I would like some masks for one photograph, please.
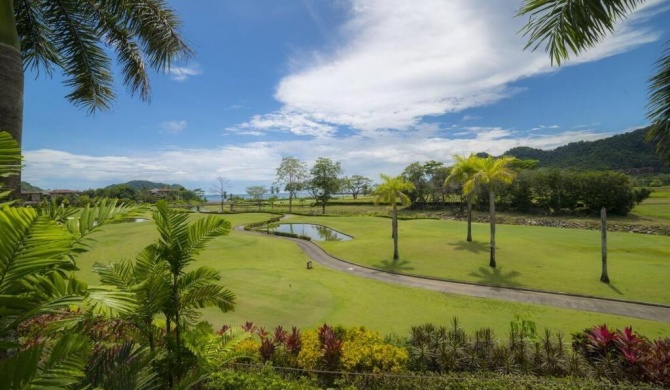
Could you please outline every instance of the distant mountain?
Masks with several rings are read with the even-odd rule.
[[[21,191],[24,192],[31,192],[44,191],[44,190],[38,187],[34,186],[27,182],[21,181]]]
[[[653,145],[645,141],[646,128],[633,131],[594,141],[579,141],[549,151],[525,147],[514,147],[504,154],[522,159],[530,159],[539,160],[538,167],[583,170],[623,170],[631,173],[658,172],[670,172],[670,169],[656,153]]]
[[[125,183],[113,184],[109,186],[105,187],[105,190],[115,186],[124,185],[132,188],[137,191],[148,190],[152,189],[165,188],[170,188],[177,189],[183,187],[178,184],[171,184],[159,183],[143,180],[133,180]]]

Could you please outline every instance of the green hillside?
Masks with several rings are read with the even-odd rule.
[[[645,128],[595,141],[579,141],[549,151],[525,147],[517,147],[509,150],[504,154],[523,159],[530,159],[539,160],[539,167],[550,168],[557,168],[581,170],[633,170],[647,168],[649,172],[670,172],[670,169],[655,152],[654,146],[645,141],[646,128]]]
[[[36,186],[34,186],[27,182],[23,181],[21,181],[21,192],[33,192],[42,191],[44,190]]]
[[[107,189],[118,186],[127,186],[132,188],[137,191],[148,190],[152,189],[165,188],[169,188],[178,189],[183,187],[178,184],[169,184],[153,182],[145,180],[133,180],[128,182],[124,183],[113,184],[104,188]]]

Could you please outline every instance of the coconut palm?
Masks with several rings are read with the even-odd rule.
[[[608,34],[613,32],[617,21],[624,19],[639,5],[647,0],[618,0],[596,1],[572,0],[524,0],[518,15],[529,15],[529,21],[522,31],[529,40],[526,47],[535,50],[542,45],[549,54],[551,61],[560,66],[561,62],[568,59],[571,53],[578,54],[602,41]],[[647,134],[647,139],[655,143],[657,152],[670,164],[670,41],[667,41],[666,47],[656,65],[656,72],[650,79],[650,95],[647,115],[652,124]]]
[[[500,185],[510,184],[513,180],[516,174],[510,167],[515,158],[504,156],[496,159],[490,156],[482,160],[479,171],[466,182],[464,188],[464,193],[471,193],[479,185],[484,186],[488,189],[490,212],[489,216],[490,224],[490,267],[496,268],[495,247],[495,188]]]
[[[392,236],[394,243],[394,247],[393,260],[399,260],[398,243],[398,231],[397,208],[397,204],[400,203],[403,207],[412,204],[405,192],[414,190],[414,185],[401,177],[403,176],[392,177],[382,173],[380,176],[383,182],[377,186],[374,192],[375,200],[374,199],[375,204],[382,203],[389,203],[392,211]]]
[[[463,185],[471,179],[480,169],[483,163],[483,159],[471,153],[468,157],[456,155],[452,155],[455,162],[452,166],[450,174],[446,179],[444,183],[445,187],[451,183],[457,182]],[[463,193],[466,197],[467,207],[467,241],[471,243],[472,239],[471,225],[472,219],[472,199],[475,188],[473,186],[467,193],[464,186]]]
[[[179,32],[180,21],[164,0],[125,1],[121,0],[89,1],[77,0],[54,1],[32,0],[0,0],[0,108],[0,130],[8,131],[20,146],[22,135],[23,100],[23,69],[32,69],[38,73],[43,72],[49,75],[56,69],[62,72],[65,78],[65,84],[72,91],[65,97],[74,104],[85,108],[90,112],[109,108],[114,98],[112,70],[112,62],[108,53],[113,50],[122,71],[124,83],[131,94],[137,93],[142,100],[150,100],[149,68],[160,71],[168,70],[173,61],[185,58],[192,54]],[[20,178],[16,175],[9,185],[12,190],[19,191]]]

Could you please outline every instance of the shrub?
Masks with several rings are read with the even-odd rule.
[[[343,371],[368,372],[392,372],[396,373],[406,370],[406,365],[408,358],[407,350],[393,345],[386,344],[381,338],[379,333],[371,331],[364,327],[354,327],[346,329],[342,350],[341,362]]]
[[[615,381],[623,380],[648,382],[657,385],[670,386],[670,339],[666,338],[653,341],[646,339],[634,332],[629,326],[623,330],[611,330],[605,325],[600,325],[573,335],[573,348],[584,357],[598,375],[603,376]]]
[[[279,389],[286,390],[319,390],[319,388],[311,384],[306,379],[296,380],[284,379],[273,371],[270,367],[266,367],[258,371],[224,370],[212,374],[206,384],[204,389],[211,390],[275,390]]]

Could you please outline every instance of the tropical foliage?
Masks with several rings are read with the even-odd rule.
[[[228,234],[230,230],[230,223],[222,218],[214,216],[199,219],[192,224],[188,223],[189,214],[169,209],[166,202],[159,201],[152,215],[159,234],[159,240],[143,249],[134,262],[126,261],[106,265],[96,264],[95,269],[100,275],[103,283],[129,293],[133,293],[138,304],[136,310],[127,316],[153,351],[159,343],[167,346],[168,355],[164,360],[164,374],[174,381],[184,377],[192,367],[186,361],[197,361],[192,351],[184,345],[183,335],[195,325],[200,315],[197,309],[213,306],[223,311],[231,310],[235,303],[234,294],[219,284],[220,278],[219,272],[209,267],[192,268],[192,264],[197,256],[212,239]],[[164,318],[165,335],[162,328],[157,326],[155,321],[160,314]]]

